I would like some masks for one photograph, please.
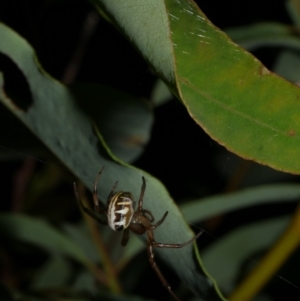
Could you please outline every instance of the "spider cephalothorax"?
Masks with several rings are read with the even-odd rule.
[[[141,235],[145,233],[147,234],[147,248],[151,265],[161,281],[175,299],[181,301],[174,293],[159,269],[154,260],[153,247],[162,248],[181,248],[195,241],[202,233],[202,230],[192,239],[182,244],[175,244],[157,243],[154,238],[153,230],[155,229],[163,223],[168,213],[167,211],[157,223],[153,225],[154,218],[152,214],[149,210],[143,209],[143,198],[146,186],[145,178],[142,177],[143,184],[142,185],[137,209],[135,210],[135,204],[133,196],[130,192],[114,192],[118,182],[115,183],[107,199],[107,205],[105,209],[100,209],[99,204],[99,200],[97,194],[97,185],[104,167],[103,165],[95,181],[93,193],[93,198],[95,211],[101,214],[106,214],[106,220],[102,220],[89,209],[85,207],[81,200],[77,191],[76,185],[74,182],[74,189],[77,200],[84,211],[99,223],[107,225],[108,224],[111,229],[115,231],[125,230],[124,231],[121,243],[125,247],[129,238],[129,230],[136,234]]]

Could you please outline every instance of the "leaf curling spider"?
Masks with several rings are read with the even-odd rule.
[[[175,295],[167,281],[154,261],[153,247],[162,248],[182,248],[192,243],[201,235],[203,231],[201,231],[195,236],[187,242],[180,244],[175,244],[159,243],[155,241],[153,231],[154,230],[163,223],[168,213],[168,210],[157,223],[153,225],[154,218],[150,210],[143,209],[143,199],[146,186],[146,182],[144,177],[142,177],[142,184],[141,191],[138,203],[138,208],[134,210],[135,204],[133,196],[130,192],[122,192],[124,191],[115,192],[118,182],[115,182],[111,190],[107,199],[107,205],[105,209],[100,209],[99,205],[99,201],[97,194],[97,185],[105,166],[103,166],[95,180],[93,192],[93,199],[95,211],[100,214],[105,214],[107,219],[103,220],[85,206],[79,196],[75,181],[74,184],[74,190],[76,198],[84,212],[101,224],[109,226],[114,231],[124,231],[121,243],[122,246],[126,246],[129,239],[129,230],[138,235],[147,234],[147,249],[150,263],[163,285],[169,292],[173,296],[175,300],[180,301],[180,299]]]

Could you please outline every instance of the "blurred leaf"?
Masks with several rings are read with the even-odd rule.
[[[272,47],[276,46],[281,47],[285,47],[296,50],[300,50],[300,41],[299,34],[298,30],[291,26],[286,25],[278,23],[273,23],[258,23],[253,25],[247,26],[241,26],[237,28],[227,28],[226,32],[233,40],[235,42],[244,48],[252,51],[260,47]]]
[[[269,185],[247,189],[237,192],[214,196],[188,202],[180,207],[182,212],[188,221],[192,223],[195,222],[199,222],[207,219],[219,214],[224,214],[236,210],[256,205],[290,202],[298,202],[300,199],[300,185],[294,184],[278,184],[274,185]]]
[[[154,299],[143,298],[135,296],[126,295],[124,294],[118,295],[103,291],[99,291],[98,287],[94,284],[93,278],[91,274],[86,272],[87,271],[82,271],[82,272],[78,274],[73,284],[72,283],[72,288],[77,292],[85,292],[89,294],[89,295],[93,295],[96,300],[115,301],[126,301],[131,300],[142,301],[142,300],[149,301]],[[131,275],[127,278],[131,278]],[[125,286],[128,287],[128,285]]]
[[[290,81],[294,83],[299,83],[300,79],[300,52],[284,51],[278,56],[273,69],[276,73]]]
[[[129,261],[133,259],[138,253],[145,249],[145,244],[139,239],[137,235],[131,235],[128,243],[125,248],[121,248],[121,237],[117,233],[113,233],[109,227],[100,226],[101,235],[103,239],[107,242],[108,250],[112,261],[116,261],[116,270],[120,271],[127,265]],[[68,224],[64,223],[63,228],[66,233],[76,244],[80,246],[87,256],[94,262],[101,262],[101,259],[90,234],[85,224],[80,224],[76,225],[72,224]],[[112,244],[112,236],[118,236],[117,245]]]
[[[84,254],[81,248],[76,245],[67,237],[41,219],[30,217],[20,214],[0,213],[0,225],[2,234],[11,239],[18,240],[37,246],[52,254],[64,254],[85,265],[88,263],[88,259]]]
[[[287,0],[285,3],[287,11],[288,12],[290,17],[293,21],[293,23],[299,27],[300,25],[300,4],[299,0]]]
[[[244,261],[253,257],[252,255],[268,248],[274,243],[281,232],[285,229],[289,222],[288,218],[282,218],[269,221],[258,222],[253,225],[243,227],[227,235],[220,240],[216,240],[214,244],[201,252],[203,263],[209,272],[216,278],[218,283],[222,290],[227,294],[234,288],[242,266]],[[300,198],[300,186],[296,184],[276,184],[248,189],[238,192],[211,197],[187,203],[181,206],[182,212],[190,223],[199,222],[220,214],[225,214],[234,210],[239,210],[251,206],[291,202],[299,202]],[[252,260],[254,264],[257,262]]]
[[[154,104],[156,107],[161,105],[169,101],[173,98],[173,96],[170,91],[166,85],[162,80],[158,79],[155,84],[152,90],[152,92],[151,99]]]
[[[153,121],[153,116],[149,104],[144,100],[136,98],[130,95],[107,86],[91,84],[77,84],[72,87],[72,91],[78,102],[81,108],[85,112],[96,122],[97,126],[101,129],[101,133],[108,146],[117,157],[126,162],[131,162],[137,159],[141,154],[150,137],[150,133]]]
[[[74,241],[77,245],[81,246],[82,249],[88,257],[89,258],[94,262],[99,262],[100,258],[99,259],[99,254],[96,249],[91,237],[91,235],[88,230],[86,226],[86,224],[82,223],[77,225],[64,223],[62,227],[68,237]]]
[[[62,257],[59,255],[52,255],[47,261],[40,270],[39,270],[31,284],[31,289],[35,290],[39,290],[55,288],[62,287],[66,285],[68,280],[70,280],[72,273],[71,266],[67,259]]]
[[[233,231],[220,240],[216,240],[214,244],[207,248],[202,253],[202,259],[209,272],[216,277],[218,283],[225,293],[229,293],[236,285],[236,281],[243,263],[246,259],[251,260],[251,256],[256,253],[263,251],[270,247],[289,224],[290,217],[277,218],[258,222],[243,227]]]
[[[91,187],[101,166],[105,164],[106,168],[100,181],[101,188],[98,194],[101,199],[105,200],[113,184],[119,179],[118,190],[131,191],[135,197],[139,195],[142,183],[141,176],[145,176],[147,184],[144,200],[145,209],[149,208],[156,219],[160,219],[166,211],[170,212],[162,227],[155,230],[155,237],[158,242],[175,243],[182,243],[192,238],[193,234],[173,201],[164,187],[159,181],[142,171],[121,163],[121,161],[114,162],[108,157],[109,150],[103,140],[99,143],[98,138],[94,133],[92,121],[85,114],[80,111],[68,89],[53,79],[43,71],[38,62],[34,52],[28,43],[12,30],[2,24],[0,24],[0,52],[10,57],[25,76],[32,94],[33,104],[26,110],[20,108],[5,93],[4,79],[0,77],[0,100],[10,110],[39,137],[48,148],[79,178],[84,182],[87,187]],[[217,291],[216,285],[211,278],[199,269],[199,265],[194,256],[192,244],[181,249],[165,249],[155,250],[175,271],[184,283],[188,284],[194,293],[204,296],[208,300],[225,300]]]
[[[95,284],[94,278],[92,274],[85,270],[76,274],[75,280],[74,281],[72,285],[72,289],[76,292],[86,292],[90,294],[95,295],[97,292],[98,294],[98,288]]]
[[[100,7],[117,27],[124,33],[167,84],[172,91],[181,99],[191,116],[210,136],[228,149],[245,158],[254,160],[280,170],[296,173],[300,173],[300,163],[298,159],[300,150],[299,134],[300,130],[299,116],[300,112],[300,105],[298,100],[300,93],[299,89],[266,69],[258,60],[230,40],[227,35],[215,27],[192,1],[169,0],[161,1],[129,0],[125,3],[114,0],[93,0],[96,6]],[[275,25],[270,28],[275,31],[270,41],[280,33],[283,38],[291,46],[299,48],[300,40],[291,34],[290,29],[280,25]]]

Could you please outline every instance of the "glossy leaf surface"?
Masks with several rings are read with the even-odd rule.
[[[93,2],[109,16],[112,21],[136,47],[184,104],[192,118],[213,138],[228,149],[245,158],[254,160],[280,170],[296,173],[300,173],[300,163],[298,159],[300,152],[300,124],[299,120],[300,108],[300,92],[299,88],[284,80],[268,70],[255,58],[230,40],[227,35],[214,26],[201,11],[193,1],[168,0],[162,1],[149,1],[133,0],[120,3],[115,0],[94,0]]]
[[[0,80],[1,87],[0,96],[2,103],[22,121],[74,174],[84,182],[87,187],[91,187],[100,168],[105,165],[105,169],[99,183],[99,198],[105,200],[114,182],[119,179],[118,190],[131,191],[137,200],[142,183],[141,175],[145,175],[147,186],[144,201],[144,208],[150,209],[156,220],[162,217],[165,211],[169,211],[168,216],[164,224],[155,231],[155,236],[158,242],[179,243],[189,240],[193,234],[162,184],[157,180],[144,172],[113,161],[109,156],[109,150],[104,142],[100,143],[94,131],[92,120],[80,110],[76,104],[70,91],[43,71],[38,62],[33,50],[27,42],[9,28],[1,24],[0,29],[1,38],[0,45],[0,52],[9,57],[18,67],[25,77],[32,95],[33,103],[27,110],[21,109],[12,99],[8,98],[5,92],[5,73]],[[222,298],[217,292],[214,284],[199,267],[199,263],[194,258],[192,244],[184,248],[176,250],[168,249],[154,250],[168,262],[181,278],[193,291],[209,300],[221,300]],[[72,186],[69,193],[73,193]]]

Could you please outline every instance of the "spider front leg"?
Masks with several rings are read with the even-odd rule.
[[[104,165],[101,170],[99,172],[94,184],[93,194],[93,198],[94,206],[95,210],[100,213],[101,209],[99,207],[99,202],[97,190],[97,186],[101,175],[105,167]],[[117,186],[118,182],[119,181],[116,181],[111,190],[108,196],[107,201],[107,206],[111,199]]]
[[[143,182],[141,190],[140,197],[138,203],[138,210],[142,211],[143,210],[142,206],[143,208],[143,199],[146,186],[145,178],[142,175],[142,180]],[[151,215],[153,219],[154,221],[154,219],[152,215],[151,213]]]
[[[84,205],[80,197],[79,196],[77,189],[76,183],[74,181],[74,190],[76,198],[79,203],[82,210],[95,220],[101,224],[106,225],[107,225],[107,221],[104,221],[94,214],[91,210],[84,206]],[[106,210],[97,208],[98,213],[102,214],[106,214]]]
[[[101,170],[99,172],[94,184],[93,197],[94,207],[96,211],[100,213],[99,211],[100,209],[99,204],[99,200],[97,194],[97,185],[99,181],[101,175],[105,167],[104,165]]]
[[[154,230],[155,229],[163,223],[165,219],[168,214],[168,211],[166,211],[162,218],[161,217],[161,221],[160,219],[156,224],[151,226],[152,227],[149,227],[150,230]]]

